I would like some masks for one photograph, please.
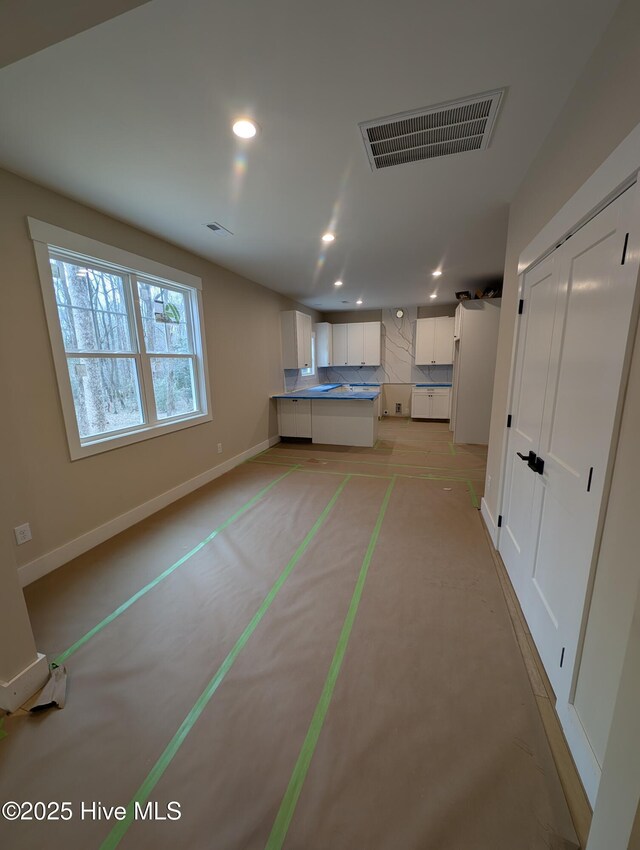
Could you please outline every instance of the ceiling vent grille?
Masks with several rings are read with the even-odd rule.
[[[402,113],[359,124],[372,170],[437,157],[488,148],[505,89],[501,89],[411,112]]]

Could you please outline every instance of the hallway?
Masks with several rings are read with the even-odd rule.
[[[11,799],[71,801],[74,815],[68,822],[0,823],[2,842],[14,850],[46,845],[53,848],[243,848],[470,848],[500,850],[578,846],[551,754],[476,507],[485,465],[481,447],[452,447],[445,424],[385,420],[375,449],[343,449],[282,442],[216,481],[30,586],[25,593],[39,646],[70,670],[67,708],[36,717],[19,712],[4,720],[3,777],[11,777]],[[80,819],[81,801],[131,807],[124,821]],[[134,804],[152,800],[163,814],[169,801],[180,803],[181,820],[134,820]]]

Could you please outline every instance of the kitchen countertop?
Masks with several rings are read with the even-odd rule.
[[[271,398],[280,399],[308,399],[312,400],[331,399],[354,400],[374,400],[381,394],[379,389],[370,391],[358,390],[351,391],[344,389],[342,384],[326,384],[295,391],[288,393],[275,394]],[[349,384],[349,386],[375,386],[372,384]]]

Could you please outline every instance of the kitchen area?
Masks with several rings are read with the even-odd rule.
[[[416,307],[326,314],[317,322],[299,310],[281,312],[282,359],[285,391],[271,395],[277,404],[279,436],[283,439],[309,440],[319,444],[373,447],[378,440],[378,422],[383,418],[405,420],[449,422],[453,443],[487,444],[491,407],[491,392],[496,356],[500,299],[475,299],[436,308]]]

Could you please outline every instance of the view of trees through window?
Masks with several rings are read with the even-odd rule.
[[[134,291],[130,275],[52,255],[50,259],[57,307],[67,361],[74,404],[81,439],[132,429],[154,421],[189,415],[197,410],[196,371],[189,296],[182,290],[137,279]]]

